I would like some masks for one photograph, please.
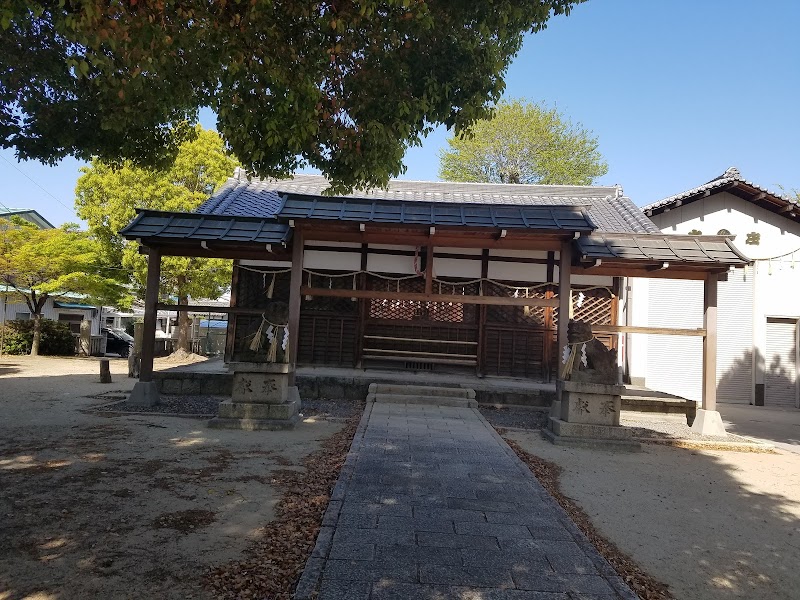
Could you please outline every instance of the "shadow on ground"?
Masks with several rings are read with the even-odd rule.
[[[800,572],[797,567],[800,554],[800,458],[791,454],[768,454],[689,450],[646,445],[643,452],[627,454],[556,447],[542,440],[538,433],[508,432],[506,437],[516,440],[530,453],[562,466],[561,490],[584,509],[598,529],[653,576],[669,585],[676,598],[687,600],[749,598],[794,599],[800,584]]]

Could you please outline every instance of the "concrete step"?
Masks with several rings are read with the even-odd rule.
[[[466,388],[416,385],[397,384],[371,383],[369,387],[369,394],[382,394],[414,396],[421,395],[432,397],[454,398],[471,399],[475,399],[475,390]]]
[[[437,396],[414,395],[396,394],[368,394],[367,401],[373,401],[377,403],[404,404],[410,404],[453,407],[464,408],[477,408],[478,404],[474,399],[456,398]]]

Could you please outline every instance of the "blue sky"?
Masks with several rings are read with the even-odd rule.
[[[569,17],[555,18],[544,32],[529,36],[506,76],[506,97],[520,97],[552,104],[596,134],[610,171],[599,183],[620,184],[637,205],[645,204],[698,185],[722,173],[728,166],[737,166],[746,178],[768,188],[800,189],[800,45],[796,42],[800,13],[800,1],[778,0],[757,3],[750,0],[677,0],[659,2],[636,0],[592,0],[577,7]],[[16,162],[12,150],[0,152],[0,205],[33,207],[54,224],[77,219],[72,210],[80,163],[69,158],[55,167]],[[439,150],[446,145],[447,132],[440,129],[429,136],[422,147],[408,150],[406,179],[436,180]],[[204,112],[202,124],[213,127],[213,115]]]

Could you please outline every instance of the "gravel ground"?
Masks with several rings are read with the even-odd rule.
[[[692,431],[685,421],[674,417],[666,417],[660,420],[657,416],[641,417],[623,413],[620,424],[634,429],[634,437],[644,439],[683,440],[709,442],[717,442],[756,443],[749,439],[732,433],[724,436],[701,435]],[[546,427],[549,416],[549,412],[520,407],[499,407],[483,406],[479,408],[484,417],[495,427],[537,430]]]
[[[97,407],[98,411],[141,413],[149,413],[191,415],[210,417],[216,416],[219,403],[226,397],[218,396],[185,396],[161,395],[159,405],[147,407],[129,405],[125,400]]]
[[[0,600],[39,600],[156,598],[160,600],[211,600],[218,595],[201,586],[201,577],[213,567],[248,558],[249,544],[260,541],[264,530],[274,525],[275,509],[288,489],[283,483],[290,475],[293,484],[304,478],[308,457],[345,426],[327,419],[305,419],[292,431],[251,432],[207,429],[202,421],[169,417],[162,414],[115,414],[97,411],[98,406],[125,398],[135,381],[127,377],[127,360],[111,359],[113,384],[99,383],[99,362],[93,359],[0,357],[0,510]],[[310,498],[326,498],[317,490]]]
[[[116,392],[108,392],[94,397],[95,399],[112,403],[99,405],[94,410],[101,412],[148,413],[186,415],[212,417],[217,415],[219,403],[228,398],[224,396],[203,395],[191,396],[160,395],[160,404],[150,407],[135,406],[129,405],[125,399],[127,395]],[[361,413],[364,407],[363,403],[344,401],[318,400],[303,400],[300,412],[302,417],[312,417],[342,419],[347,419]]]
[[[319,417],[341,419],[348,419],[363,412],[365,406],[364,402],[357,402],[342,400],[302,400],[301,412],[304,417]]]
[[[545,427],[549,416],[549,412],[545,410],[537,410],[528,408],[512,407],[503,407],[481,406],[480,411],[489,423],[495,427],[507,428],[534,429],[541,429]]]
[[[667,584],[677,600],[797,600],[800,587],[800,545],[800,455],[792,453],[752,453],[676,448],[646,443],[638,453],[617,452],[557,446],[543,440],[539,432],[509,431],[505,434],[529,453],[561,466],[560,490],[582,507],[597,530],[651,575]]]
[[[639,438],[675,439],[695,441],[754,443],[753,441],[744,437],[732,434],[722,436],[706,435],[701,435],[692,431],[685,421],[673,418],[660,420],[653,417],[638,418],[623,414],[621,418],[621,425],[634,428],[634,437]]]

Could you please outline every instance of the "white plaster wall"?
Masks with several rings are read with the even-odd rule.
[[[304,253],[304,259],[303,264],[304,268],[314,270],[327,270],[356,271],[360,270],[361,262],[361,258],[360,253],[352,252],[339,252],[323,251],[306,249]]]
[[[415,274],[414,265],[414,256],[385,255],[368,254],[367,261],[367,270],[371,272],[377,272],[394,273],[407,275],[411,275]],[[411,247],[397,247],[397,249],[408,250],[415,250]]]
[[[572,275],[570,279],[572,285],[581,285],[602,286],[611,287],[613,284],[613,277],[607,276],[577,275]],[[554,276],[557,283],[558,279],[558,268],[556,268],[554,272]]]
[[[715,235],[722,229],[726,229],[736,236],[735,243],[739,250],[752,259],[761,259],[800,249],[800,224],[744,200],[727,192],[722,192],[651,217],[654,223],[665,233],[687,234],[694,229],[701,231],[705,235]],[[756,232],[761,234],[759,245],[745,244],[749,232]]]
[[[291,262],[287,261],[270,261],[248,260],[240,260],[239,263],[242,266],[263,267],[267,267],[286,268],[291,267]]]
[[[630,311],[631,326],[649,326],[649,311],[650,283],[648,279],[640,278],[627,278],[624,284],[627,288],[626,293],[626,300],[621,310]],[[648,336],[640,334],[630,334],[626,336],[627,345],[626,349],[628,361],[629,374],[633,381],[645,380],[647,374],[648,356]]]
[[[442,253],[457,254],[475,256],[481,256],[483,250],[479,248],[458,248],[442,247],[436,246],[434,249],[434,253],[437,254]]]
[[[735,245],[745,255],[757,261],[753,268],[755,280],[752,307],[752,346],[740,348],[742,352],[752,351],[754,355],[754,384],[764,383],[764,356],[766,349],[766,318],[774,316],[800,318],[800,305],[796,299],[800,289],[800,224],[748,202],[728,192],[723,192],[652,217],[657,226],[665,233],[686,234],[695,228],[705,234],[717,234],[719,230],[726,229],[736,236]],[[759,245],[746,244],[747,233],[761,233]]]
[[[434,263],[434,274],[438,277],[454,277],[474,279],[481,277],[481,260],[462,260],[446,258],[435,258]]]
[[[538,283],[543,283],[547,281],[547,266],[542,264],[518,263],[502,263],[490,258],[488,269],[488,278],[491,279]]]
[[[530,258],[547,259],[547,251],[538,251],[518,250],[504,249],[502,250],[490,250],[490,257],[500,257],[504,256],[509,257],[517,257]],[[558,252],[555,252],[556,260],[558,260]]]

